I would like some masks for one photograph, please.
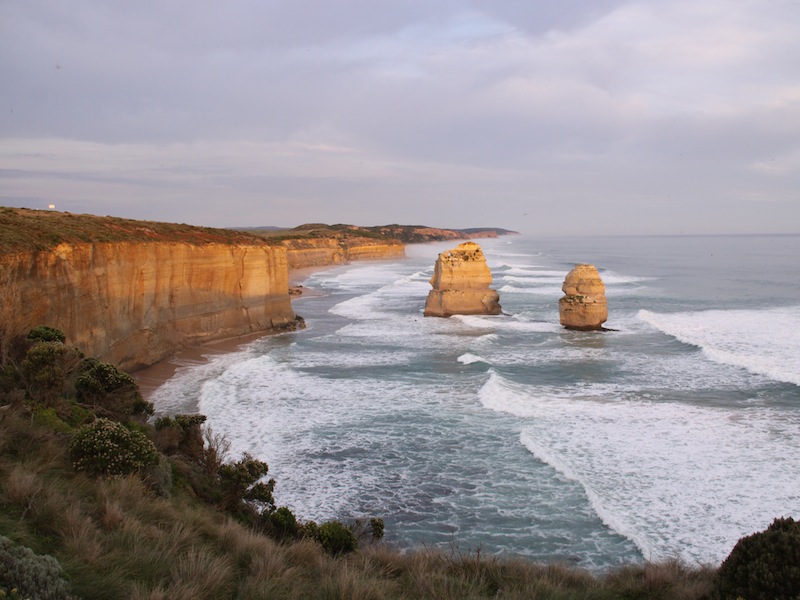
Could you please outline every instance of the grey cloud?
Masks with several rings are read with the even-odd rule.
[[[56,4],[35,0],[9,0],[0,7],[0,164],[17,173],[0,194],[0,203],[56,199],[59,207],[216,225],[241,224],[241,218],[292,225],[307,220],[370,223],[408,221],[460,226],[488,223],[524,227],[554,231],[600,228],[608,232],[704,229],[784,231],[800,220],[800,70],[800,10],[797,3],[604,1],[535,2],[312,0],[289,2],[145,2],[117,4],[88,0]],[[754,211],[753,204],[769,202],[774,214]]]

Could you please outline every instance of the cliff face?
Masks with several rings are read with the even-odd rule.
[[[353,260],[372,260],[400,258],[405,257],[405,248],[402,243],[364,238],[349,238],[345,239],[331,238],[320,238],[316,239],[303,239],[285,240],[281,243],[287,250],[287,259],[289,269],[345,264]]]
[[[6,291],[3,306],[5,336],[23,334],[36,325],[46,324],[63,330],[70,342],[79,347],[89,356],[96,356],[130,370],[153,363],[172,354],[184,346],[261,330],[292,327],[295,318],[288,295],[287,249],[262,245],[113,242],[78,244],[62,243],[54,249],[0,255],[0,283]]]
[[[494,290],[488,289],[493,279],[480,246],[472,242],[466,242],[453,249],[441,253],[436,261],[434,274],[430,281],[433,289],[429,292],[424,312],[425,316],[447,317],[456,314],[500,314],[499,294]]]
[[[560,323],[568,329],[587,330],[595,330],[602,329],[602,324],[608,319],[608,308],[604,285],[595,266],[588,264],[579,264],[568,273],[562,287],[565,296],[559,300]]]

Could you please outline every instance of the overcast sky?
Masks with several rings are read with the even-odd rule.
[[[399,223],[457,227],[502,226],[532,234],[749,233],[800,232],[800,0],[285,0],[136,0],[1,0],[0,11],[0,205],[61,210],[214,226],[296,225],[307,222],[374,224]]]

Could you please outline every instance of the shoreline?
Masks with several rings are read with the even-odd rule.
[[[278,332],[263,331],[250,333],[240,336],[211,341],[201,345],[187,347],[175,354],[149,366],[130,373],[136,383],[143,398],[149,400],[155,390],[172,378],[180,368],[205,364],[214,356],[235,352],[245,345],[267,335],[273,335]]]
[[[266,330],[233,337],[210,341],[203,344],[188,347],[151,365],[130,373],[139,388],[140,392],[145,400],[150,400],[155,391],[173,377],[179,369],[206,364],[212,357],[238,351],[244,346],[263,337],[285,333],[281,331]],[[324,295],[322,291],[304,286],[304,282],[314,273],[341,265],[322,265],[293,269],[289,273],[289,293],[292,303],[305,297],[316,297]]]
[[[179,369],[206,364],[214,356],[238,351],[244,346],[263,337],[286,333],[282,331],[266,330],[207,342],[203,344],[185,348],[172,355],[151,365],[130,373],[138,386],[144,399],[149,400],[155,391],[173,377]],[[342,267],[352,263],[309,266],[291,269],[288,275],[289,296],[292,303],[303,298],[326,295],[323,291],[305,286],[304,282],[315,273],[337,267]],[[455,240],[439,240],[435,241],[406,244],[406,249],[410,246],[422,246]],[[353,262],[374,262],[367,259]],[[373,261],[381,263],[381,258]]]

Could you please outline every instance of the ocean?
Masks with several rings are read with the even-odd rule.
[[[457,242],[407,246],[407,260],[356,263],[313,273],[303,284],[320,292],[293,302],[309,326],[303,331],[261,338],[230,354],[211,356],[206,364],[182,367],[151,396],[158,413],[199,412],[208,416],[208,424],[232,443],[231,459],[247,452],[269,463],[277,504],[289,506],[300,518],[320,521],[373,515],[385,518],[387,542],[401,548],[435,547],[563,562],[599,571],[624,563],[679,558],[691,564],[720,564],[740,537],[766,528],[776,516],[800,516],[800,235],[549,238],[511,236],[481,241],[505,315],[425,318],[422,313],[436,256]],[[610,332],[569,332],[559,325],[558,302],[565,273],[581,261],[596,264],[607,287]]]

